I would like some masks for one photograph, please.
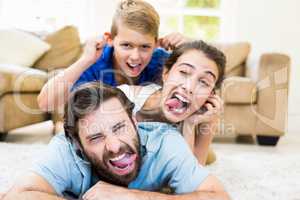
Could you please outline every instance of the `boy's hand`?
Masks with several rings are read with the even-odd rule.
[[[103,50],[103,48],[106,44],[108,40],[108,36],[107,35],[103,35],[101,39],[101,37],[96,37],[88,39],[85,45],[84,50],[84,51],[81,58],[90,65],[94,64],[99,58],[102,54]]]
[[[176,32],[169,34],[159,39],[159,45],[167,50],[172,50],[176,47],[180,45],[185,42],[189,41],[190,39],[184,36],[180,33]]]
[[[194,113],[185,120],[189,125],[194,126],[195,126],[201,123],[206,123],[210,124],[213,123],[217,123],[221,114],[223,110],[223,100],[217,95],[214,94],[210,96],[207,101],[203,106],[204,109],[205,107],[205,112],[204,110],[201,112],[196,112]]]

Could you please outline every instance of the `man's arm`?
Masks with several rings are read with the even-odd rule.
[[[113,185],[103,182],[99,182],[88,191],[83,197],[84,200],[121,200],[119,199],[126,200],[230,200],[229,195],[225,192],[223,187],[220,182],[216,178],[212,176],[208,176],[204,182],[200,185],[198,189],[194,192],[183,194],[172,195],[155,192],[144,191],[138,190],[133,190]]]
[[[30,173],[25,177],[15,182],[17,183],[4,195],[4,196],[2,200],[17,200],[15,199],[22,200],[64,200],[64,198],[59,197],[56,193],[52,186],[42,177],[34,173]]]
[[[52,78],[45,84],[40,93],[37,99],[40,108],[45,111],[51,111],[59,109],[60,107],[64,105],[68,98],[70,93],[70,90],[74,84],[79,78],[84,71],[98,60],[102,53],[103,48],[107,41],[107,36],[105,36],[101,39],[99,38],[95,38],[88,40],[85,46],[84,51],[81,57],[73,64]]]

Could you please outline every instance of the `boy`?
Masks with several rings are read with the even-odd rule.
[[[111,29],[111,33],[105,33],[103,38],[92,39],[88,41],[84,50],[83,54],[79,60],[49,81],[43,88],[38,97],[38,101],[39,105],[42,110],[51,111],[58,109],[67,101],[71,88],[85,82],[100,81],[113,86],[124,84],[142,84],[148,82],[155,82],[160,77],[165,58],[168,57],[168,52],[160,48],[156,48],[159,44],[166,49],[176,46],[187,40],[181,34],[175,33],[169,35],[162,39],[158,39],[159,19],[159,15],[149,3],[139,0],[125,0],[119,4],[114,16]]]

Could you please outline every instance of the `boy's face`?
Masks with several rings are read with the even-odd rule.
[[[148,64],[150,61],[154,50],[156,46],[156,42],[154,37],[148,34],[143,34],[136,31],[128,28],[119,24],[118,27],[118,31],[117,35],[113,38],[112,43],[114,50],[114,69],[118,69],[128,77],[133,78],[138,77]]]

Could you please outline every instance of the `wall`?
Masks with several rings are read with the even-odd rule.
[[[252,47],[251,59],[257,59],[262,52],[282,52],[290,55],[292,59],[291,80],[289,102],[289,129],[293,131],[300,130],[300,126],[297,126],[297,122],[300,121],[300,109],[297,107],[300,102],[300,88],[300,77],[298,78],[300,74],[300,43],[298,38],[300,37],[300,28],[298,20],[300,17],[299,7],[300,9],[300,1],[296,0],[224,0],[223,4],[225,12],[224,15],[229,16],[224,29],[228,31],[228,35],[222,40],[227,41],[248,41],[251,43]],[[90,4],[88,12],[89,16],[89,32],[92,34],[100,34],[104,31],[109,31],[112,17],[116,4],[117,0],[105,1],[104,5],[102,1],[94,0],[89,0]]]
[[[236,22],[237,40],[249,41],[252,46],[252,58],[257,58],[257,56],[264,52],[283,52],[289,54],[292,60],[291,77],[289,104],[289,129],[292,131],[300,131],[300,125],[296,125],[300,120],[300,110],[299,106],[300,102],[300,41],[300,28],[299,24],[300,14],[299,10],[300,6],[300,1],[296,0],[242,0],[238,4],[238,10],[236,14],[237,19]]]

